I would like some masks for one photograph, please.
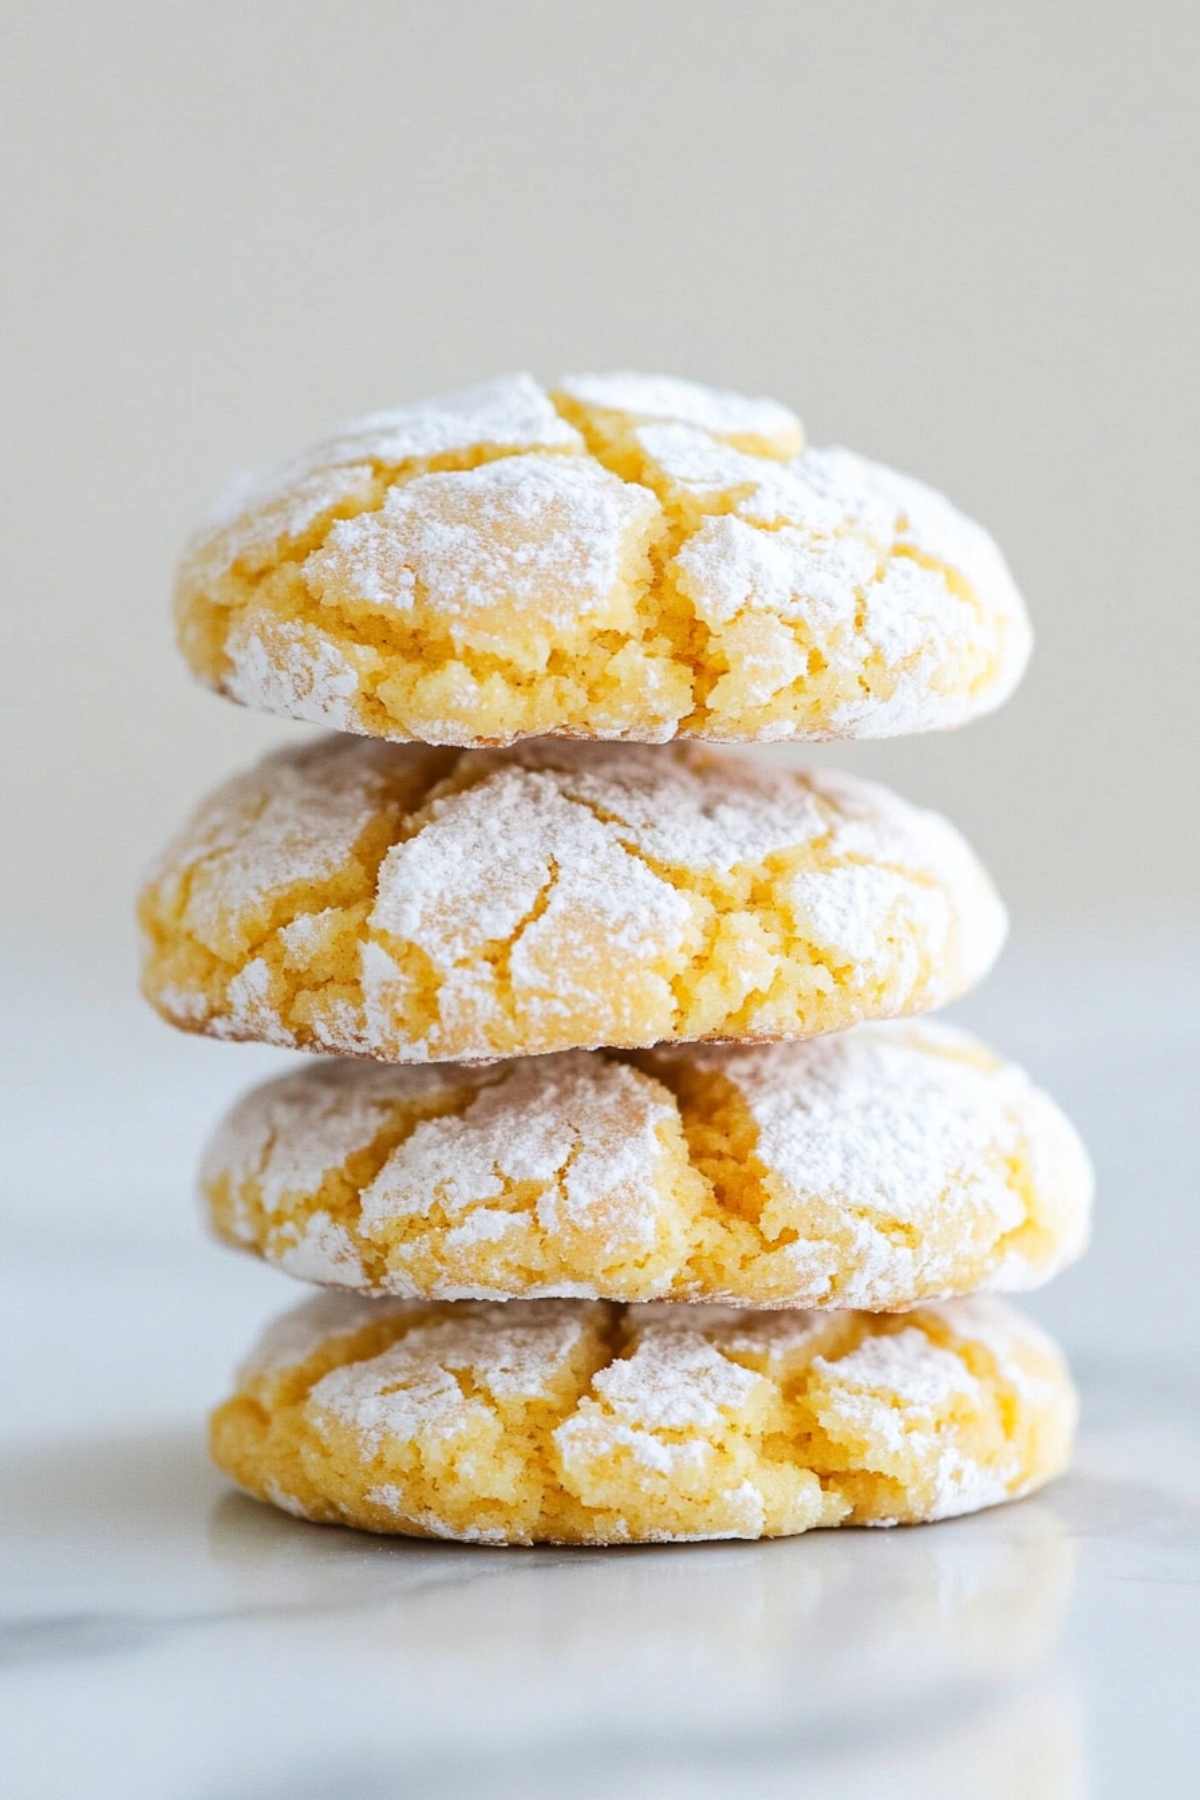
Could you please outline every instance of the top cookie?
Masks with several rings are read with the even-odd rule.
[[[175,598],[181,646],[195,674],[233,699],[261,709],[379,738],[460,746],[504,745],[537,734],[663,742],[679,735],[727,742],[891,736],[957,725],[999,706],[1020,680],[1032,640],[1023,604],[993,539],[929,488],[841,449],[803,451],[800,423],[784,406],[662,377],[615,374],[567,377],[549,393],[524,374],[352,422],[312,449],[239,485],[186,550]]]

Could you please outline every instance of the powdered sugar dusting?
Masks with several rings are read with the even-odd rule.
[[[833,530],[839,522],[835,505],[803,480],[796,463],[784,463],[722,444],[706,433],[684,425],[666,424],[641,426],[634,435],[648,466],[647,478],[666,491],[689,497],[698,506],[724,512],[731,508],[742,517],[762,526],[801,522],[816,530]]]
[[[295,1036],[282,1019],[274,998],[272,972],[264,958],[256,957],[248,962],[230,978],[225,991],[225,1006],[221,1015],[207,1025],[212,1035],[239,1041],[259,1041],[283,1047],[295,1047]]]
[[[370,506],[380,470],[397,474],[403,469],[483,450],[499,456],[532,451],[582,452],[581,435],[558,414],[545,391],[528,374],[515,374],[403,407],[347,421],[313,446],[255,471],[239,471],[220,495],[186,554],[195,578],[216,582],[239,562],[250,563],[276,549],[297,545],[322,518]]]
[[[477,1525],[463,1525],[451,1526],[437,1515],[425,1509],[412,1508],[395,1483],[384,1483],[368,1490],[367,1499],[371,1505],[384,1508],[398,1518],[404,1518],[435,1539],[487,1546],[501,1546],[510,1542],[507,1533],[499,1527],[490,1528]]]
[[[325,547],[308,559],[306,577],[317,592],[399,615],[430,616],[452,632],[470,626],[474,643],[491,613],[500,644],[511,641],[513,617],[562,626],[603,614],[618,602],[622,568],[659,517],[658,503],[646,489],[622,481],[589,459],[532,456],[493,462],[469,471],[426,475],[390,490],[381,510],[336,523]]]
[[[203,536],[221,531],[250,515],[265,513],[291,497],[288,536],[298,537],[321,512],[341,501],[352,501],[365,494],[364,481],[371,465],[392,470],[482,448],[511,453],[545,450],[583,451],[581,435],[558,414],[544,389],[528,374],[518,373],[439,395],[399,408],[379,411],[342,422],[311,447],[256,470],[240,470],[216,499],[203,526]]]
[[[807,1365],[830,1333],[830,1314],[812,1310],[759,1311],[735,1307],[700,1306],[689,1308],[687,1313],[699,1315],[696,1327],[713,1335],[725,1355],[746,1359],[771,1381],[783,1381],[794,1371]],[[659,1308],[665,1329],[677,1329],[676,1314],[680,1309]]]
[[[219,581],[240,562],[252,568],[263,560],[294,548],[323,519],[332,517],[341,509],[355,510],[370,503],[376,479],[370,465],[351,461],[338,468],[312,467],[308,454],[255,473],[241,472],[219,497],[208,518],[185,552],[185,564],[191,579],[210,583]]]
[[[958,570],[972,585],[988,593],[994,606],[1015,618],[1024,611],[1006,564],[990,534],[958,510],[946,497],[920,481],[838,446],[810,450],[794,464],[813,492],[844,505],[847,516],[871,537],[908,547]]]
[[[223,1175],[237,1188],[253,1181],[266,1216],[277,1215],[289,1201],[318,1194],[329,1175],[371,1144],[390,1117],[397,1088],[413,1099],[464,1084],[454,1071],[427,1068],[397,1071],[367,1064],[361,1067],[336,1062],[315,1064],[245,1097],[234,1107],[213,1138],[200,1170],[202,1184]]]
[[[908,916],[931,956],[938,957],[952,943],[956,977],[967,984],[980,980],[996,960],[1007,933],[1008,920],[1004,905],[962,835],[940,815],[908,804],[883,787],[840,772],[823,771],[819,778],[820,791],[830,806],[829,856],[870,874],[866,882],[849,879],[850,869],[832,872],[841,876],[827,891],[800,877],[792,892],[797,906],[819,909],[834,935],[828,939],[857,963],[869,952],[868,939],[872,921],[878,942],[884,886],[872,872],[876,868],[893,876],[892,905]]]
[[[509,971],[515,993],[543,995],[544,1003],[584,994],[599,977],[589,945],[600,927],[609,957],[635,969],[680,947],[691,915],[685,897],[624,850],[586,808],[569,802],[549,775],[509,766],[472,788],[437,801],[422,832],[391,850],[381,869],[371,926],[418,945],[444,975],[472,959],[464,981],[443,991],[442,1012],[492,1014],[494,972],[478,961],[484,945],[512,938]],[[505,820],[504,854],[497,857],[496,820]],[[589,933],[588,944],[571,942],[582,927]]]
[[[903,1023],[876,1023],[798,1044],[732,1049],[715,1061],[712,1051],[695,1053],[739,1088],[758,1127],[757,1159],[798,1195],[843,1195],[890,1218],[914,1223],[931,1204],[961,1204],[962,1193],[947,1193],[952,1181],[988,1189],[996,1216],[1012,1224],[1016,1203],[997,1164],[1014,1151],[1018,1133],[1015,1110],[1031,1093],[1028,1078],[1013,1065],[967,1060],[973,1041],[944,1027],[936,1037]]]
[[[923,1513],[931,1519],[950,1518],[1006,1499],[1020,1467],[1015,1447],[997,1458],[993,1446],[986,1462],[966,1451],[954,1417],[985,1414],[989,1401],[983,1384],[956,1351],[938,1345],[917,1328],[906,1328],[893,1334],[867,1337],[852,1352],[834,1360],[814,1358],[813,1371],[822,1384],[814,1407],[823,1428],[838,1439],[869,1444],[868,1464],[897,1478],[917,1483],[924,1496]]]
[[[671,421],[698,427],[718,438],[751,437],[778,441],[786,448],[797,448],[802,428],[794,413],[774,399],[746,397],[734,392],[718,390],[683,379],[626,372],[565,376],[558,385],[561,391],[584,405],[641,419]]]
[[[388,750],[382,746],[334,743],[311,750],[281,752],[219,790],[200,810],[182,838],[167,852],[162,865],[176,881],[191,876],[184,918],[186,929],[214,950],[227,949],[230,930],[239,935],[255,924],[272,898],[301,883],[327,881],[344,865],[385,796],[383,765]]]
[[[874,577],[879,557],[870,545],[859,539],[805,533],[791,525],[766,533],[732,513],[705,518],[683,547],[672,565],[683,589],[692,600],[698,617],[711,627],[723,627],[746,608],[766,612],[791,624],[804,624],[816,642],[853,625],[860,592]]]
[[[556,449],[575,451],[583,449],[579,433],[558,414],[545,390],[528,373],[521,372],[436,396],[403,407],[381,411],[344,422],[314,454],[329,463],[365,460],[392,467],[485,446],[510,452]]]
[[[977,1233],[987,1245],[1022,1226],[1029,1203],[1012,1170],[1027,1165],[1040,1138],[1056,1129],[1057,1113],[1044,1122],[1028,1077],[1012,1064],[997,1064],[961,1032],[896,1023],[879,1023],[800,1043],[718,1050],[704,1047],[659,1051],[650,1066],[695,1065],[718,1073],[739,1091],[758,1130],[753,1156],[765,1173],[780,1221],[832,1207],[857,1224],[855,1254],[822,1252],[820,1241],[804,1237],[792,1249],[800,1274],[812,1280],[823,1262],[844,1306],[868,1309],[893,1302],[897,1290],[936,1292]],[[1084,1219],[1090,1185],[1083,1168],[1067,1171],[1063,1189]],[[1018,1257],[996,1272],[997,1283],[1022,1285],[1035,1271]],[[950,1242],[945,1237],[946,1219],[956,1221]]]
[[[367,1236],[383,1236],[398,1219],[428,1216],[435,1206],[475,1235],[502,1236],[513,1216],[494,1213],[481,1203],[497,1199],[513,1184],[528,1184],[537,1191],[536,1216],[543,1231],[599,1230],[627,1254],[652,1241],[662,1200],[653,1178],[660,1147],[656,1130],[672,1113],[658,1085],[623,1065],[581,1053],[569,1053],[552,1059],[509,1063],[461,1114],[424,1121],[395,1151],[362,1196],[362,1227]]]
[[[370,1324],[399,1313],[411,1302],[367,1297],[341,1292],[319,1293],[272,1321],[238,1371],[238,1379],[243,1385],[265,1376],[277,1375],[306,1363],[329,1340],[351,1337]]]
[[[834,1374],[843,1410],[848,1409],[852,1397],[883,1403],[881,1421],[872,1425],[872,1435],[911,1431],[919,1421],[927,1426],[933,1414],[944,1409],[959,1396],[978,1404],[980,1385],[959,1356],[931,1342],[925,1333],[911,1326],[893,1334],[866,1337],[853,1351],[833,1361],[817,1356],[813,1368]]]
[[[206,1155],[200,1179],[219,1201],[220,1230],[307,1278],[454,1297],[500,1297],[513,1290],[513,1270],[544,1253],[553,1272],[547,1286],[523,1271],[524,1291],[604,1297],[615,1278],[658,1259],[652,1282],[635,1291],[670,1294],[685,1277],[697,1244],[704,1244],[706,1290],[757,1298],[735,1215],[723,1220],[731,1235],[712,1242],[703,1180],[688,1184],[683,1120],[670,1090],[691,1071],[717,1075],[740,1095],[756,1135],[739,1153],[752,1187],[764,1196],[758,1222],[762,1267],[773,1266],[772,1303],[883,1310],[975,1285],[996,1291],[1036,1285],[1077,1254],[1086,1236],[1092,1181],[1085,1154],[1069,1124],[1021,1071],[951,1027],[890,1021],[806,1041],[745,1047],[661,1046],[633,1067],[600,1053],[572,1052],[481,1066],[406,1066],[321,1062],[256,1091],[234,1108]],[[367,1270],[318,1203],[334,1174],[354,1187],[346,1216],[356,1236],[387,1254],[387,1274]],[[387,1129],[394,1144],[373,1179],[349,1177],[347,1165]],[[692,1306],[661,1318],[725,1324],[734,1314]],[[490,1245],[506,1248],[464,1277],[456,1255]],[[792,1314],[776,1326],[776,1351],[794,1347]],[[440,1111],[422,1120],[419,1109],[433,1100]]]
[[[665,480],[714,512],[685,543],[672,565],[679,585],[703,620],[718,630],[746,611],[784,619],[844,678],[885,672],[892,691],[868,691],[842,705],[832,723],[858,736],[881,736],[952,725],[969,716],[976,704],[972,684],[962,676],[989,637],[1001,666],[995,705],[1017,684],[1029,652],[1025,609],[992,538],[934,491],[842,449],[810,450],[784,467],[709,443],[700,435],[672,427],[643,431],[641,442]]]
[[[327,1212],[319,1211],[309,1215],[300,1231],[285,1229],[284,1235],[291,1238],[278,1252],[279,1267],[296,1279],[331,1286],[361,1288],[367,1285],[367,1274],[350,1233]]]
[[[877,866],[853,866],[813,872],[801,871],[788,882],[789,899],[801,936],[821,947],[823,954],[846,971],[856,987],[881,982],[890,974],[901,991],[911,992],[919,983],[921,954],[950,967],[946,953],[952,917],[948,896],[908,879],[903,873]]]
[[[249,707],[346,731],[355,729],[357,717],[353,704],[359,689],[359,673],[344,651],[309,627],[247,612],[232,625],[224,646],[230,663],[224,686],[231,697]]]
[[[563,793],[600,813],[611,836],[653,862],[691,871],[727,873],[738,865],[759,863],[826,835],[827,822],[816,800],[820,779],[730,756],[719,757],[682,745],[666,756],[661,749],[634,745],[615,745],[598,755],[590,745],[556,740],[538,740],[514,747],[510,758],[524,767],[552,772]]]
[[[723,1356],[697,1329],[663,1328],[648,1320],[639,1331],[633,1355],[613,1362],[594,1377],[593,1390],[622,1422],[649,1431],[710,1429],[743,1410],[756,1391],[764,1386],[762,1377]]]
[[[1044,1400],[1048,1390],[1047,1364],[1055,1355],[1053,1342],[1040,1327],[1022,1314],[1000,1306],[987,1295],[973,1295],[955,1303],[952,1309],[939,1308],[957,1330],[985,1348],[994,1360],[998,1378],[1025,1400]]]
[[[331,1371],[314,1387],[309,1401],[319,1424],[323,1414],[360,1434],[370,1446],[386,1437],[402,1440],[445,1437],[468,1429],[489,1405],[519,1406],[552,1398],[591,1324],[587,1313],[571,1302],[546,1300],[502,1305],[462,1302],[457,1311],[414,1326],[401,1340],[374,1358]],[[481,1397],[468,1397],[455,1376],[468,1373]]]

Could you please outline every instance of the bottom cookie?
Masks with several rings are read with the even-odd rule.
[[[971,1512],[1030,1492],[1066,1467],[1077,1413],[1074,1391],[1061,1354],[1045,1335],[1004,1302],[982,1297],[924,1307],[907,1314],[773,1313],[671,1303],[627,1305],[581,1300],[440,1303],[321,1294],[272,1325],[240,1372],[237,1391],[212,1417],[213,1458],[244,1490],[302,1517],[383,1532],[493,1544],[612,1544],[794,1535],[816,1526],[912,1524]]]

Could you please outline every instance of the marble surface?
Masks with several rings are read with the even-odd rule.
[[[978,1517],[910,1531],[823,1533],[788,1542],[613,1551],[503,1551],[379,1540],[302,1524],[236,1495],[204,1459],[202,1416],[260,1321],[297,1295],[292,1283],[200,1240],[185,1199],[196,1138],[224,1099],[268,1063],[256,1053],[177,1041],[100,992],[50,1077],[55,1015],[41,986],[2,1084],[7,1103],[5,1241],[0,1297],[6,1424],[1,1481],[4,1670],[0,1671],[6,1800],[429,1800],[446,1795],[765,1799],[837,1790],[844,1800],[976,1800],[1193,1795],[1200,1787],[1200,1311],[1191,1300],[1200,1243],[1194,1192],[1200,1149],[1200,971],[1184,945],[1020,945],[992,987],[961,1012],[1054,1088],[1092,1142],[1101,1178],[1100,1226],[1090,1260],[1030,1304],[1072,1353],[1085,1402],[1076,1470],[1037,1498]]]

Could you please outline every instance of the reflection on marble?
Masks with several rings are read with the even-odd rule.
[[[416,1639],[423,1674],[444,1663],[461,1683],[494,1681],[498,1661],[508,1682],[545,1688],[551,1713],[559,1708],[553,1689],[579,1690],[575,1704],[585,1705],[597,1685],[627,1688],[631,1706],[647,1680],[677,1675],[682,1705],[700,1685],[745,1693],[739,1705],[780,1705],[789,1712],[854,1705],[865,1678],[876,1699],[900,1702],[956,1679],[965,1683],[1030,1667],[1052,1647],[1076,1552],[1050,1508],[1030,1502],[1009,1542],[986,1538],[979,1521],[959,1521],[939,1533],[829,1533],[799,1541],[599,1551],[480,1551],[467,1561],[454,1546],[386,1544],[387,1565],[359,1552],[353,1536],[308,1527],[299,1542],[290,1520],[233,1495],[214,1511],[209,1541],[226,1568],[245,1575],[244,1603],[262,1607],[304,1592],[313,1608],[374,1607],[374,1621],[356,1620],[356,1630],[369,1629],[382,1655],[408,1656]],[[333,1536],[341,1553],[321,1555],[311,1536]]]
[[[4,1638],[15,1750],[32,1783],[22,1795],[285,1796],[407,1794],[525,1794],[557,1790],[568,1767],[574,1794],[790,1792],[799,1771],[825,1772],[850,1794],[869,1794],[883,1770],[916,1793],[1003,1792],[1004,1769],[1055,1770],[1054,1784],[1022,1791],[1068,1794],[1081,1758],[1077,1713],[1056,1687],[1029,1686],[1052,1652],[1072,1585],[1077,1546],[1049,1499],[924,1531],[824,1533],[793,1541],[610,1551],[502,1551],[368,1538],[300,1523],[223,1489],[192,1433],[153,1431],[37,1447],[0,1466],[17,1604]],[[46,1733],[47,1718],[67,1711],[70,1734]]]
[[[1190,1793],[1196,1728],[1182,1696],[1200,1687],[1200,1414],[1185,1368],[1162,1362],[1083,1367],[1088,1422],[1075,1474],[1034,1499],[980,1516],[907,1531],[822,1533],[791,1541],[603,1551],[509,1551],[371,1538],[297,1522],[232,1492],[207,1462],[196,1420],[127,1426],[137,1375],[95,1386],[111,1397],[114,1428],[31,1439],[0,1460],[5,1604],[1,1685],[13,1800],[384,1800],[384,1796],[643,1796],[700,1800],[793,1795],[834,1781],[841,1796],[1077,1800],[1082,1796]],[[84,1338],[80,1357],[120,1360],[120,1331]]]
[[[775,1544],[699,1544],[667,1550],[497,1550],[380,1539],[303,1524],[233,1493],[207,1463],[196,1421],[129,1428],[130,1387],[109,1396],[117,1427],[27,1441],[0,1462],[4,1531],[4,1705],[15,1800],[374,1800],[374,1796],[656,1796],[720,1800],[805,1793],[834,1781],[841,1796],[1008,1796],[1187,1795],[1196,1724],[1182,1698],[1200,1679],[1200,1410],[1180,1367],[1083,1367],[1088,1421],[1075,1475],[1021,1505],[917,1530],[815,1534]],[[78,1354],[95,1363],[97,1339],[83,1331]],[[113,1382],[96,1381],[97,1425]],[[105,1354],[121,1362],[116,1322]]]

